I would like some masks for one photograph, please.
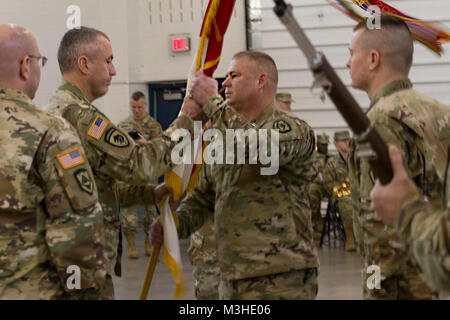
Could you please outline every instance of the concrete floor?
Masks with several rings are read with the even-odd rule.
[[[320,262],[319,291],[317,298],[319,300],[353,300],[362,299],[361,276],[361,269],[360,258],[358,254],[354,252],[349,253],[344,251],[342,242],[332,243],[330,247],[325,246],[321,249],[318,249]],[[122,278],[114,277],[116,299],[123,300],[131,300],[138,299],[145,274],[149,258],[144,255],[144,234],[141,230],[136,236],[136,241],[140,257],[139,259],[128,259],[126,255],[127,244],[124,238],[124,254],[122,258]],[[157,266],[152,284],[148,295],[148,299],[155,300],[173,300],[174,285],[172,277],[169,271],[160,258],[160,262]],[[180,240],[183,263],[184,273],[188,287],[187,290],[186,300],[194,300],[193,286],[192,267],[189,262],[186,252],[189,245],[189,240]]]

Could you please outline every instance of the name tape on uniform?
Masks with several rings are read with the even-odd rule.
[[[88,132],[88,135],[98,140],[101,138],[103,134],[109,123],[110,122],[99,115],[98,115],[93,122]]]
[[[58,155],[57,156],[58,161],[65,170],[75,167],[81,164],[85,163],[85,161],[81,153],[79,148],[76,148]]]

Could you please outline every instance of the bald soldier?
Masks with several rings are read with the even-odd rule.
[[[137,145],[129,135],[110,121],[107,116],[94,106],[91,102],[106,94],[116,72],[113,62],[114,56],[109,38],[103,32],[91,28],[83,27],[70,30],[63,36],[58,51],[58,59],[63,81],[50,102],[49,110],[61,115],[69,121],[77,131],[87,155],[87,160],[92,168],[99,193],[99,199],[103,209],[105,222],[105,246],[108,274],[102,293],[102,298],[109,299],[114,298],[112,274],[121,275],[120,267],[121,253],[119,205],[123,207],[142,204],[154,204],[159,194],[154,194],[153,185],[141,185],[155,180],[175,165],[171,160],[171,151],[177,142],[171,140],[171,135],[176,129],[183,128],[189,130],[193,137],[193,122],[190,117],[194,118],[202,111],[193,103],[184,103],[180,115],[163,134],[142,145]],[[117,179],[127,184],[116,184]]]
[[[121,121],[117,126],[125,131],[129,132],[136,130],[141,138],[135,141],[139,144],[142,144],[162,134],[163,132],[161,125],[152,117],[148,113],[148,106],[144,93],[137,91],[132,94],[130,101],[130,108],[133,114]],[[122,223],[123,227],[123,231],[127,240],[128,245],[127,254],[129,258],[139,258],[139,254],[136,247],[135,240],[135,236],[138,226],[138,206],[131,206],[133,207],[124,208],[122,212],[123,218]],[[144,206],[143,228],[145,235],[145,240],[144,245],[145,255],[150,256],[152,252],[152,248],[148,236],[151,221],[155,219],[157,215],[155,206]],[[153,183],[157,183],[156,179]]]
[[[292,102],[296,102],[292,99],[292,95],[290,93],[284,92],[279,92],[281,93],[277,93],[275,98],[277,105],[278,108],[287,112],[291,112],[291,106]]]
[[[443,209],[434,209],[421,193],[415,184],[409,177],[404,167],[401,155],[398,149],[391,147],[390,155],[394,176],[392,180],[388,185],[384,186],[377,180],[376,184],[371,193],[373,208],[386,225],[395,227],[399,236],[406,245],[410,254],[420,266],[421,270],[429,285],[440,292],[442,296],[447,295],[447,299],[450,292],[450,249],[450,218],[448,200],[450,196],[450,171],[449,160],[447,164],[445,194],[447,200]]]
[[[442,209],[444,200],[443,196],[445,164],[447,159],[449,135],[449,107],[442,104],[414,90],[408,76],[413,57],[413,40],[406,24],[398,18],[381,15],[381,29],[369,30],[365,22],[357,25],[354,29],[354,34],[350,44],[350,58],[347,65],[350,69],[353,87],[363,90],[368,94],[371,103],[367,114],[373,126],[387,144],[395,146],[400,150],[409,176],[415,181],[419,189],[433,207]],[[375,183],[375,179],[367,158],[367,145],[363,142],[352,145],[349,161],[351,191],[359,227],[361,231],[364,250],[364,296],[368,299],[432,299],[431,290],[420,276],[420,270],[414,260],[407,254],[394,228],[386,226],[371,208],[370,193]],[[366,272],[367,267],[372,265],[380,266],[381,275],[381,289],[369,289],[366,285],[366,280],[371,274]]]
[[[348,174],[348,166],[347,162],[349,151],[350,134],[348,130],[343,131],[336,131],[334,134],[334,144],[338,153],[330,158],[325,167],[323,174],[323,184],[327,194],[332,200],[343,221],[346,236],[345,247],[345,251],[355,251],[356,249],[353,228],[353,217],[352,202],[350,194],[350,186]]]
[[[314,239],[320,239],[323,228],[323,219],[321,213],[321,203],[322,199],[326,197],[327,193],[323,181],[323,174],[327,163],[330,158],[328,151],[329,137],[325,134],[317,135],[317,150],[315,150],[313,154],[312,161],[314,167],[316,171],[316,175],[313,180],[308,187],[308,193],[312,214],[312,220],[314,224],[315,231],[314,232]]]
[[[279,156],[279,169],[266,175],[260,173],[265,166],[260,163],[250,165],[247,154],[245,163],[235,161],[230,164],[215,163],[210,165],[213,172],[210,186],[202,178],[196,188],[185,200],[191,208],[199,208],[179,215],[179,236],[185,237],[200,228],[207,219],[207,212],[201,208],[214,208],[214,218],[218,258],[221,276],[219,291],[222,299],[314,299],[317,294],[318,258],[312,235],[311,214],[309,207],[306,187],[313,175],[309,161],[314,150],[315,140],[313,130],[303,121],[276,108],[275,99],[278,77],[276,66],[272,58],[263,52],[245,51],[234,55],[224,82],[226,101],[218,95],[218,82],[197,72],[192,84],[191,93],[196,102],[203,106],[203,110],[211,120],[213,127],[224,133],[228,129],[254,129],[260,136],[265,128],[272,135],[276,135],[272,129],[277,129],[279,136],[279,148],[269,150]],[[151,228],[151,238],[155,245],[162,242],[162,230],[155,222]],[[212,187],[215,197],[209,197]],[[234,142],[229,148],[235,148]]]
[[[18,26],[2,24],[0,28],[0,128],[0,213],[0,299],[97,299],[106,274],[104,250],[104,230],[102,210],[97,198],[97,190],[91,169],[86,161],[87,157],[75,132],[66,121],[39,109],[32,102],[40,82],[41,69],[48,59],[40,53],[35,37],[28,31]],[[79,281],[72,281],[79,274]]]

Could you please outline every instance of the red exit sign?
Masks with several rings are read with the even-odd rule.
[[[186,36],[187,37],[172,37],[171,40],[171,52],[174,53],[189,52],[190,50],[190,38]]]

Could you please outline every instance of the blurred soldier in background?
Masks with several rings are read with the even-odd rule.
[[[278,108],[287,112],[291,112],[291,103],[294,102],[295,102],[292,98],[291,94],[286,92],[279,92],[281,93],[277,93],[275,98],[277,105]]]
[[[326,197],[326,191],[324,187],[323,180],[323,174],[326,165],[330,157],[328,151],[329,137],[325,134],[317,135],[317,149],[314,153],[312,158],[313,164],[317,172],[317,175],[313,181],[309,186],[309,190],[308,192],[310,200],[310,204],[312,213],[312,219],[315,226],[314,235],[314,239],[320,239],[323,228],[323,219],[321,213],[321,202],[324,197]]]
[[[153,118],[148,113],[148,106],[145,96],[142,92],[138,91],[132,94],[130,101],[130,107],[133,114],[128,117],[117,125],[132,136],[138,144],[144,144],[151,139],[160,135],[163,133],[161,125]],[[139,254],[136,247],[135,240],[135,236],[138,226],[138,206],[131,206],[133,207],[124,208],[122,212],[123,218],[122,224],[124,233],[126,237],[128,245],[127,254],[129,258],[139,258]],[[147,205],[142,208],[144,208],[143,227],[145,234],[145,255],[150,256],[152,251],[152,247],[148,238],[150,224],[157,215],[156,208],[152,205]],[[138,133],[139,137],[134,136]],[[157,183],[156,180],[151,183]]]
[[[338,131],[334,133],[334,143],[338,154],[331,157],[327,163],[323,175],[323,183],[328,195],[330,196],[332,202],[343,221],[346,237],[345,247],[346,251],[356,251],[353,229],[353,221],[352,217],[353,213],[352,206],[352,202],[350,194],[350,186],[348,174],[348,167],[347,160],[349,152],[349,147],[350,135],[348,131]]]

